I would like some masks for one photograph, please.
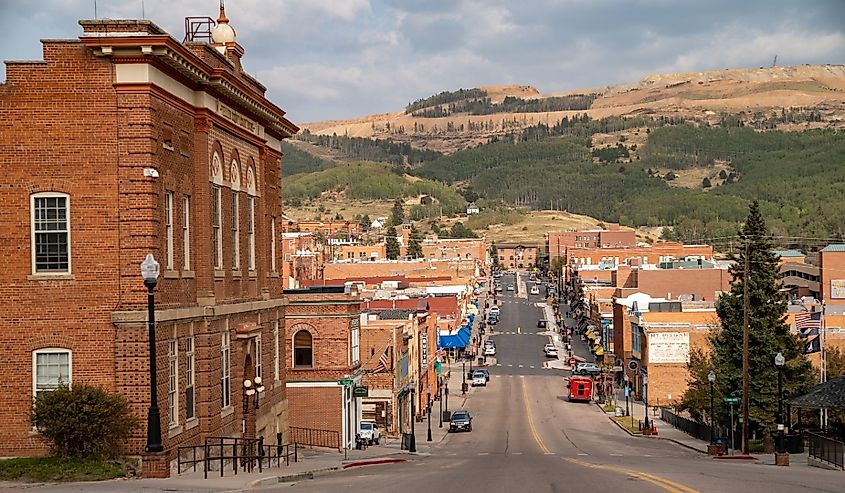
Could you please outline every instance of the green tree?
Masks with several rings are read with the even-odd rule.
[[[391,260],[394,260],[398,258],[400,254],[400,246],[398,241],[396,237],[396,230],[394,226],[390,226],[387,230],[385,239],[386,257]]]
[[[456,222],[451,229],[450,236],[453,238],[473,238],[477,237],[473,231],[469,229],[461,222]]]
[[[774,430],[778,399],[777,390],[777,369],[774,364],[775,354],[782,352],[787,362],[784,368],[784,390],[792,395],[811,384],[812,368],[806,356],[801,353],[801,345],[798,337],[790,332],[785,320],[786,300],[780,291],[781,283],[777,259],[773,253],[766,226],[760,211],[758,202],[754,201],[740,233],[743,248],[730,271],[733,281],[731,291],[722,295],[717,302],[717,313],[722,325],[721,330],[712,335],[713,361],[717,377],[716,384],[721,395],[729,395],[743,391],[743,289],[748,283],[749,355],[749,387],[749,425],[753,433],[763,436],[767,449],[771,448],[770,432]],[[743,269],[747,256],[749,267],[747,280]]]
[[[502,266],[499,260],[498,250],[494,242],[492,242],[489,251],[489,253],[492,259],[492,266],[493,270],[500,270]]]
[[[392,226],[398,226],[403,224],[404,218],[404,211],[402,199],[397,197],[391,210],[391,215],[389,224]]]
[[[368,214],[364,214],[359,220],[359,224],[362,230],[365,231],[369,230],[370,226],[372,222]]]
[[[421,243],[423,238],[420,232],[416,227],[417,226],[412,225],[410,230],[409,237],[409,241],[408,248],[407,252],[410,257],[415,259],[423,257],[422,247]]]
[[[687,380],[688,386],[687,390],[684,392],[681,403],[678,407],[678,411],[687,411],[694,420],[704,423],[704,415],[709,412],[710,395],[708,375],[713,369],[713,367],[710,355],[700,348],[693,348],[690,352],[690,360],[687,365],[689,376]],[[714,396],[715,402],[722,402],[717,389],[714,388]]]

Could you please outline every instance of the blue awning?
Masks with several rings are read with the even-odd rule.
[[[438,341],[438,349],[459,348],[465,348],[467,345],[471,337],[471,331],[466,327],[462,327],[454,334],[443,336],[439,336]]]

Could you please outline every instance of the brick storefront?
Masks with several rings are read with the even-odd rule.
[[[138,266],[148,252],[162,264],[156,291],[158,396],[165,449],[171,453],[179,445],[198,444],[205,435],[240,435],[242,427],[242,380],[260,371],[266,388],[257,411],[247,416],[247,430],[271,436],[285,428],[287,408],[284,381],[284,343],[284,302],[278,276],[281,261],[274,233],[281,231],[281,141],[299,130],[264,95],[264,87],[241,69],[242,48],[233,41],[215,46],[197,42],[181,44],[150,21],[81,21],[84,33],[78,40],[43,40],[43,62],[7,62],[7,82],[0,86],[0,228],[0,252],[8,277],[0,291],[0,342],[5,347],[1,393],[6,397],[0,419],[0,455],[32,455],[47,452],[28,420],[32,393],[58,383],[87,382],[124,394],[142,420],[149,405],[146,293]],[[136,454],[144,450],[146,426],[139,428],[127,450]],[[37,380],[33,368],[52,364],[60,378]],[[221,198],[216,214],[212,207],[218,189]],[[220,255],[211,237],[220,237]]]

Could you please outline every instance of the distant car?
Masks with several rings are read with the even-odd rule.
[[[484,345],[486,349],[486,347],[496,347],[496,345],[495,341],[491,340],[487,340]]]
[[[545,352],[552,348],[553,348],[557,347],[555,345],[551,343],[546,343],[548,344],[545,344],[543,349],[544,351]]]
[[[580,375],[597,375],[601,374],[601,368],[594,363],[582,362],[577,364],[573,370],[573,374]]]
[[[535,285],[530,288],[530,294],[535,295],[539,295],[539,288]]]
[[[496,350],[495,346],[487,346],[489,347],[485,347],[483,355],[486,356],[495,356],[496,354]]]
[[[547,328],[547,321],[545,320],[538,320],[537,324],[537,328]]]
[[[559,355],[558,350],[556,347],[551,347],[553,348],[548,348],[545,352],[546,357],[553,358],[558,358]]]
[[[451,415],[451,419],[449,428],[449,432],[466,431],[472,432],[472,417],[468,411],[456,411]]]
[[[490,375],[488,370],[486,369],[478,369],[474,371],[484,374],[485,379],[488,383],[490,379]]]
[[[475,370],[472,375],[471,386],[487,386],[487,380],[484,374],[485,373]]]
[[[373,422],[361,421],[359,432],[361,439],[367,441],[370,445],[374,444],[378,445],[380,441],[380,431],[377,425]]]
[[[489,314],[498,316],[500,312],[500,308],[498,306],[494,305],[489,310]]]
[[[502,292],[502,288],[501,284],[496,284],[495,288],[495,292]]]
[[[512,285],[508,285],[507,287],[507,291],[514,291],[514,286]]]
[[[492,316],[488,317],[487,322],[488,325],[496,325],[498,322],[498,317],[491,315]]]

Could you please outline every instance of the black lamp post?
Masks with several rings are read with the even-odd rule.
[[[157,401],[156,345],[155,328],[154,289],[156,285],[160,266],[150,252],[141,264],[141,272],[144,283],[148,290],[147,302],[148,308],[149,367],[150,387],[150,405],[148,409],[147,426],[147,442],[146,451],[152,453],[163,452],[163,447],[161,433],[160,413]]]
[[[250,425],[248,428],[247,424],[250,406],[251,403],[255,410],[258,410],[260,405],[259,398],[260,395],[265,389],[260,376],[256,376],[253,380],[245,379],[243,382],[244,395],[243,406],[244,421],[243,430],[244,435],[254,435],[254,431]],[[254,397],[253,402],[250,403],[250,397]]]
[[[785,453],[783,413],[782,404],[783,406],[782,371],[785,361],[785,357],[779,352],[775,357],[775,363],[778,373],[778,402],[777,425],[778,434],[777,439],[777,451],[780,455]]]
[[[410,427],[411,429],[411,433],[409,447],[409,452],[414,453],[416,452],[415,423],[416,420],[415,415],[415,392],[413,386],[417,385],[412,382],[411,395],[411,423]]]
[[[446,409],[445,409],[448,413],[448,402],[449,392],[448,381],[445,385],[445,391],[444,389],[445,395],[445,403],[444,405]]]
[[[647,376],[643,376],[642,386],[643,388],[643,393],[644,415],[644,429],[649,430],[645,432],[650,435],[650,430],[648,416],[647,388],[647,383],[648,379]]]
[[[428,425],[427,434],[427,441],[430,442],[432,441],[431,417],[432,404],[431,399],[431,387],[429,386],[427,390],[427,403],[428,401],[427,410]]]
[[[438,385],[439,403],[439,428],[443,428],[443,390],[442,386]]]
[[[716,375],[714,371],[711,370],[708,374],[708,378],[710,390],[710,419],[711,423],[710,432],[710,444],[715,444],[715,425],[714,402],[714,383],[716,379]]]
[[[462,364],[462,394],[466,395],[467,389],[466,378],[466,374],[465,361],[463,361]]]

